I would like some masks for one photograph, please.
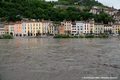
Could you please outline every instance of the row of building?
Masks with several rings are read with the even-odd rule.
[[[94,20],[90,20],[92,21],[75,21],[73,22],[69,21],[65,21],[61,22],[61,26],[59,28],[59,34],[67,34],[78,35],[91,34],[91,33],[94,34],[108,33],[109,34],[119,34],[120,30],[120,24],[119,23],[113,24],[109,23],[111,24],[109,24],[95,23]]]
[[[35,36],[49,34],[53,34],[54,33],[54,29],[52,21],[21,21],[17,22],[12,23],[14,22],[12,22],[3,24],[5,25],[1,27],[0,30],[0,34],[5,34],[6,33],[10,34],[14,36]]]
[[[120,23],[111,24],[113,23],[108,24],[96,23],[95,24],[94,20],[89,20],[91,21],[64,21],[62,22],[58,25],[53,24],[53,22],[51,21],[23,21],[12,23],[5,23],[4,25],[0,25],[0,35],[7,33],[14,36],[35,36],[44,35],[51,34],[49,35],[62,34],[66,34],[75,35],[73,36],[77,35],[92,34],[90,33],[97,34],[104,33],[115,34],[119,34],[120,32]]]
[[[94,20],[84,21],[75,21],[73,22],[69,21],[65,21],[61,22],[61,26],[59,28],[59,34],[70,34],[75,35],[90,34],[90,33],[97,34],[103,33],[116,34],[120,34],[120,10],[118,10],[113,7],[108,7],[104,8],[106,7],[93,6],[90,10],[89,12],[95,14],[101,14],[99,13],[103,12],[111,16],[115,21],[114,23],[105,24],[101,23],[95,23]]]

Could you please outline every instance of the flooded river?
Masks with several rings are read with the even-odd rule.
[[[116,38],[108,39],[54,39],[50,38],[38,39],[33,38],[29,39],[25,38],[16,38],[18,39],[8,40],[0,40],[0,80],[92,80],[90,79],[85,79],[85,77],[116,77],[116,79],[114,80],[120,80],[120,40]],[[104,80],[111,80],[109,79],[103,79]],[[97,79],[100,80],[103,80],[101,79]],[[98,80],[96,79],[94,79],[94,80]]]

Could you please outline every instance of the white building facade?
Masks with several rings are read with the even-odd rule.
[[[6,34],[5,33],[5,32],[4,28],[0,28],[0,35]]]
[[[72,25],[71,34],[75,36],[76,35],[81,35],[85,33],[85,29],[84,31],[85,27],[85,23],[81,21],[76,21],[72,23]]]
[[[113,30],[113,26],[110,24],[104,24],[104,33],[106,33],[110,34],[114,31],[111,30]]]
[[[8,29],[9,27],[8,31],[9,29],[9,34],[15,36],[14,29],[14,24],[9,24]]]

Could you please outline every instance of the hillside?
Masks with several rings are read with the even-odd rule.
[[[21,18],[37,19],[42,19],[56,21],[61,21],[65,19],[68,20],[86,20],[90,19],[95,18],[95,20],[100,22],[105,21],[107,20],[103,20],[101,19],[105,19],[100,17],[106,16],[107,18],[108,16],[107,21],[111,21],[112,20],[110,16],[109,18],[109,15],[104,14],[100,15],[94,15],[90,13],[89,12],[90,7],[95,6],[99,6],[103,7],[105,6],[101,4],[94,0],[60,0],[57,2],[46,2],[43,0],[1,0],[0,3],[0,17],[2,21],[15,21],[23,19]],[[56,8],[53,6],[58,5],[68,6],[68,7],[64,9],[65,8]],[[78,8],[80,8],[83,7],[85,8],[82,10]]]
[[[59,0],[58,3],[59,4],[64,4],[68,5],[77,4],[81,6],[88,6],[86,7],[98,6],[105,7],[105,6],[97,1],[93,0]]]

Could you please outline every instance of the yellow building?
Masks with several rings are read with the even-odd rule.
[[[70,21],[64,21],[60,23],[63,24],[63,25],[65,29],[65,34],[70,34],[72,29],[72,22]]]
[[[94,20],[90,20],[89,22],[90,26],[90,33],[93,32],[91,33],[96,33],[94,32],[95,30],[95,26],[94,28],[95,24]]]
[[[97,34],[104,33],[104,24],[100,23],[95,23],[94,28],[94,33]]]
[[[30,22],[24,22],[24,24],[25,28],[24,28],[27,35],[28,36],[34,36],[41,35],[43,33],[42,30],[42,22],[28,21]]]
[[[114,34],[118,34],[120,30],[120,23],[116,24],[114,24],[113,27],[112,31]]]

